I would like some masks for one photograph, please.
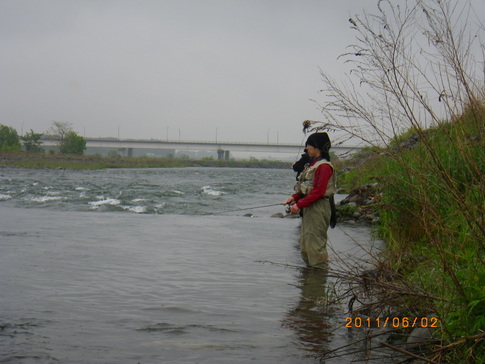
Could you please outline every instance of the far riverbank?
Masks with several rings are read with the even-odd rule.
[[[0,167],[35,168],[66,169],[95,169],[118,168],[172,168],[195,167],[219,167],[242,168],[260,168],[283,169],[291,168],[291,163],[284,161],[260,160],[253,158],[246,160],[224,160],[204,159],[200,160],[190,159],[147,157],[123,157],[119,156],[109,157],[94,155],[80,155],[58,154],[15,152],[0,152]]]

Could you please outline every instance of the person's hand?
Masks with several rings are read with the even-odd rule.
[[[289,198],[288,198],[284,204],[285,205],[294,205],[296,202],[293,196]]]
[[[292,205],[290,210],[292,214],[298,214],[300,210],[297,205],[296,203]]]

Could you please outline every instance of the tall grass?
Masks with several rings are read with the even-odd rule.
[[[485,81],[483,49],[484,27],[469,1],[431,0],[402,1],[382,0],[377,2],[377,14],[356,15],[349,20],[356,33],[356,41],[343,56],[352,67],[347,84],[337,82],[322,72],[324,100],[320,105],[325,121],[307,121],[303,124],[309,130],[329,129],[349,138],[356,138],[378,150],[344,179],[346,184],[379,181],[383,192],[380,233],[388,245],[383,262],[390,265],[402,275],[407,287],[414,288],[418,300],[402,300],[413,304],[415,311],[439,315],[442,325],[438,335],[442,345],[431,354],[434,362],[485,362],[485,178],[485,106]]]
[[[395,143],[379,153],[368,154],[363,163],[351,170],[345,178],[350,188],[379,180],[383,196],[380,206],[381,224],[376,227],[377,233],[387,244],[387,249],[381,258],[382,262],[392,267],[415,292],[426,292],[426,297],[411,301],[403,299],[405,306],[400,308],[408,313],[433,314],[440,316],[441,326],[439,336],[444,346],[450,345],[449,350],[437,351],[435,360],[463,362],[484,362],[485,358],[483,336],[477,341],[476,336],[482,334],[485,324],[485,144],[483,136],[485,132],[485,107],[474,111],[466,110],[462,116],[431,129],[423,130],[416,144],[411,149],[401,148]],[[399,143],[415,134],[411,131],[399,139]]]
[[[401,255],[396,268],[407,273],[409,278],[415,280],[417,285],[425,285],[432,296],[444,298],[446,304],[440,303],[435,307],[441,314],[447,335],[457,338],[461,335],[472,335],[485,326],[485,181],[485,147],[481,131],[476,129],[476,115],[482,118],[480,122],[485,127],[483,113],[474,114],[466,113],[462,117],[427,132],[412,151],[402,150],[396,154],[387,156],[380,170],[384,190],[381,234],[389,243],[390,255]],[[426,281],[422,278],[425,271],[433,272]]]

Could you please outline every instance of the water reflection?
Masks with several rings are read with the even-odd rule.
[[[290,328],[296,333],[299,343],[310,355],[315,357],[320,355],[328,350],[328,343],[330,342],[331,328],[328,322],[328,311],[329,305],[327,283],[328,267],[324,268],[302,268],[297,285],[300,290],[301,290],[298,305],[290,310],[286,315],[283,321],[283,326]]]

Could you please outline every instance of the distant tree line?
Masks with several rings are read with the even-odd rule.
[[[32,129],[23,135],[19,136],[16,130],[12,127],[0,124],[0,152],[8,152],[6,151],[17,152],[22,151],[22,144],[25,152],[40,153],[44,152],[41,139],[44,134],[43,133],[35,133]],[[53,121],[51,127],[46,131],[45,135],[58,141],[59,152],[63,154],[83,154],[86,149],[86,142],[85,138],[76,133],[73,129],[71,123],[65,122]]]

